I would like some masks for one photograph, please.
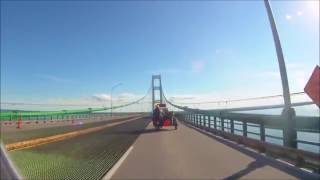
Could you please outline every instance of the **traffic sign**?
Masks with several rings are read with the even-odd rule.
[[[316,66],[311,76],[304,89],[305,93],[308,94],[308,95],[316,105],[320,108],[320,67],[318,66]]]

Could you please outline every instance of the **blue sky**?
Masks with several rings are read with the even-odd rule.
[[[206,99],[220,99],[281,94],[281,85],[273,40],[263,1],[208,1],[202,2],[190,1],[178,2],[124,1],[120,2],[110,1],[99,1],[93,2],[79,1],[37,2],[1,1],[1,101],[30,102],[80,101],[95,96],[108,97],[112,85],[120,82],[124,83],[114,92],[118,95],[137,97],[144,94],[150,86],[152,73],[161,73],[165,92],[169,96],[197,96]],[[315,65],[319,63],[319,10],[318,1],[271,1],[280,36],[287,65],[291,92],[301,92]]]

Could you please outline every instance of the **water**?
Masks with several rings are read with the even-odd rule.
[[[283,130],[279,129],[265,128],[266,142],[267,142],[279,145],[283,145]],[[300,140],[311,142],[319,143],[320,141],[320,133],[303,132],[299,131],[297,133],[297,139]],[[247,136],[254,139],[260,140],[260,126],[256,124],[248,123],[247,124]],[[312,145],[301,143],[298,142],[298,149],[299,149],[316,153],[320,153],[320,146]],[[242,123],[239,121],[234,121],[234,133],[238,135],[243,135],[242,129]],[[230,128],[230,120],[225,119],[224,122],[224,131],[229,132],[231,132]],[[217,128],[218,130],[222,130],[222,124],[219,118],[217,118],[217,123],[216,121]],[[211,120],[211,127],[214,127],[213,120]],[[208,127],[207,123],[208,123],[206,118],[206,126]]]
[[[320,112],[319,108],[315,105],[306,105],[308,106],[295,107],[295,111],[297,116],[314,116],[318,117],[320,116]],[[297,139],[300,140],[318,143],[320,143],[320,133],[315,133],[297,131]],[[277,115],[281,114],[282,109],[281,108],[277,108],[277,109],[264,110],[248,111],[243,111],[240,113],[245,113],[264,114]],[[300,149],[317,153],[320,153],[320,147],[315,145],[311,145],[302,143],[298,143],[298,149]],[[266,128],[265,131],[266,135],[275,136],[281,138],[282,136],[282,130],[276,129]],[[270,137],[266,137],[266,141],[272,143],[280,145],[283,145],[283,140],[281,139],[274,138]],[[250,128],[252,132],[259,133],[259,128]],[[260,139],[260,137],[256,135],[248,135],[248,136],[256,139]],[[237,134],[243,135],[241,133],[241,132]],[[248,131],[250,131],[249,129],[248,127]]]

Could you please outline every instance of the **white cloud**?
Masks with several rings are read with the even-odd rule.
[[[99,94],[95,94],[91,96],[80,97],[76,98],[57,98],[43,99],[31,100],[33,99],[18,101],[7,101],[14,103],[4,105],[6,109],[10,109],[33,110],[52,110],[75,109],[83,109],[91,107],[92,108],[105,107],[109,107],[111,98],[110,94],[100,93]],[[132,93],[124,93],[113,96],[113,105],[120,105],[135,101],[142,97],[143,95],[136,94]],[[150,103],[150,98],[144,101],[145,104],[148,100]],[[134,107],[127,107],[130,108],[136,108]],[[150,106],[145,105],[148,107]]]
[[[104,101],[105,102],[106,101],[110,101],[111,100],[111,96],[108,94],[96,94],[92,96],[93,99],[99,102]]]
[[[113,95],[112,97],[113,103],[117,104],[118,103],[129,102],[134,101],[142,97],[144,95],[133,94],[135,93],[131,93],[125,92],[127,93],[122,93],[118,95]],[[91,97],[91,100],[93,100],[93,104],[95,102],[102,102],[111,101],[111,96],[108,94],[100,93],[102,94],[96,94]]]
[[[303,64],[295,63],[288,63],[287,67],[288,75],[289,80],[290,88],[295,90],[298,91],[303,91],[304,88],[307,82],[312,71],[309,67]]]
[[[197,73],[202,72],[204,68],[205,64],[205,61],[198,60],[196,61],[192,61],[191,64],[192,72]]]
[[[175,95],[171,96],[168,96],[170,101],[174,103],[182,106],[186,106],[191,108],[208,109],[222,109],[226,108],[249,107],[266,105],[283,104],[283,98],[282,96],[265,99],[256,99],[237,101],[230,102],[230,100],[233,100],[251,98],[260,97],[274,95],[281,95],[281,92],[277,93],[271,93],[273,94],[267,93],[258,95],[254,94],[249,94],[244,90],[238,90],[235,92],[231,91],[227,92],[222,92],[218,93],[218,92],[206,94],[182,95],[180,93],[179,97],[193,97],[190,99],[183,99],[171,98],[176,97]],[[305,93],[304,94],[296,95],[292,96],[292,102],[299,102],[310,101]]]
[[[289,14],[286,14],[285,18],[288,20],[291,20],[292,18],[293,17]]]
[[[303,12],[301,11],[297,11],[297,15],[300,16],[304,15],[303,14]]]
[[[193,95],[176,95],[169,97],[173,100],[188,100],[193,99],[196,97]]]
[[[234,102],[227,102],[228,100],[237,99],[242,99],[256,97],[275,95],[282,95],[280,74],[278,69],[261,72],[251,73],[251,76],[261,80],[261,84],[268,84],[262,87],[269,87],[267,88],[259,88],[259,90],[254,88],[240,87],[236,89],[227,89],[222,92],[214,92],[207,94],[182,94],[174,95],[172,94],[167,96],[171,101],[183,106],[187,106],[191,108],[207,109],[222,108],[244,107],[261,105],[282,104],[284,99],[280,96],[275,98],[255,100]],[[313,69],[312,66],[301,62],[288,62],[287,65],[287,70],[289,81],[290,89],[291,93],[301,92],[306,84]],[[297,102],[310,101],[310,99],[305,94],[292,96],[292,102]],[[218,103],[211,103],[195,104],[200,102],[211,102],[214,101],[221,101]],[[194,104],[188,104],[193,102]],[[315,107],[312,106],[311,109]]]
[[[303,91],[304,87],[306,84],[308,80],[312,70],[309,69],[311,68],[305,65],[306,64],[298,63],[287,63],[286,68],[287,66],[287,71],[289,83],[290,88],[291,92],[298,92]],[[276,82],[276,81],[280,82],[280,72],[278,71],[267,71],[256,74],[256,76],[269,81],[269,82],[273,81]]]
[[[135,100],[143,96],[139,96],[135,94],[131,93],[121,93],[121,94],[117,96],[117,99],[120,101],[126,101]]]

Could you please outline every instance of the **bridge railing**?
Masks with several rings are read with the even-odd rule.
[[[183,111],[178,113],[179,119],[184,121],[190,125],[197,128],[214,133],[218,135],[246,145],[254,148],[261,152],[265,152],[283,158],[293,161],[293,164],[307,166],[315,171],[319,172],[320,168],[320,153],[319,155],[320,144],[318,140],[312,141],[305,139],[299,138],[298,133],[317,133],[319,136],[320,117],[298,116],[294,115],[290,121],[294,128],[290,133],[294,133],[296,138],[290,139],[294,141],[295,146],[285,146],[287,139],[283,137],[289,132],[285,130],[288,122],[284,115],[270,115],[246,113],[239,113],[242,111],[247,111],[269,109],[280,108],[284,105],[270,105],[255,107],[249,107],[225,109],[221,109],[205,110],[190,108],[186,106],[179,106],[169,101],[164,97],[165,101],[172,106]],[[307,146],[312,146],[317,150],[312,152],[301,149],[298,145]],[[292,103],[292,106],[303,106],[313,104],[312,102],[303,102],[299,103]],[[275,131],[279,133],[271,133]]]
[[[201,110],[195,109],[189,109],[185,108],[183,112],[178,113],[179,119],[184,121],[194,127],[217,134],[223,137],[254,148],[261,152],[272,154],[274,156],[278,156],[290,160],[294,164],[300,166],[305,166],[312,169],[317,172],[319,172],[320,162],[320,155],[316,153],[294,148],[287,147],[283,146],[283,135],[278,136],[266,133],[267,129],[283,131],[284,126],[285,126],[283,117],[280,115],[271,115],[253,114],[230,112]],[[296,125],[295,132],[308,132],[319,133],[320,122],[319,117],[295,116],[294,119]],[[296,142],[302,144],[306,144],[320,147],[320,143],[297,139]],[[274,139],[282,141],[282,144],[274,144],[266,141],[267,138]],[[248,137],[251,135],[255,136],[258,138]]]
[[[275,136],[266,134],[266,128],[271,129],[275,129],[282,130],[285,125],[283,119],[282,115],[271,115],[253,114],[226,112],[214,113],[216,112],[204,111],[199,110],[197,111],[189,111],[184,112],[185,120],[197,126],[218,129],[224,131],[228,131],[232,133],[238,132],[242,132],[242,135],[246,137],[250,134],[254,134],[260,137],[260,141],[265,141],[266,137],[278,139],[282,140],[284,138],[280,136]],[[320,122],[319,117],[295,116],[294,119],[296,126],[295,131],[308,132],[319,133]],[[304,141],[296,139],[297,142],[311,145],[320,146],[320,143]],[[259,132],[248,131],[248,127],[254,127],[259,129]]]

